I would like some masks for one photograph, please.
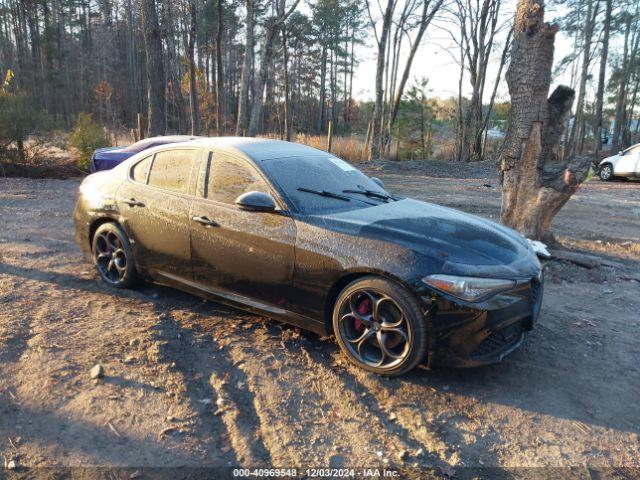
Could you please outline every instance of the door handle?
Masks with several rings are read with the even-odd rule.
[[[218,227],[219,225],[218,223],[212,220],[211,220],[205,216],[193,216],[192,219],[194,221],[202,224],[206,226]]]
[[[123,202],[131,207],[143,207],[145,206],[144,203],[143,203],[139,201],[134,198],[132,198],[128,200],[124,200]]]

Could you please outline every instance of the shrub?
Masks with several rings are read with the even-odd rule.
[[[51,121],[47,114],[40,110],[35,109],[31,104],[27,95],[23,92],[12,92],[4,90],[0,90],[0,142],[4,147],[0,153],[8,158],[17,156],[17,160],[23,163],[29,159],[25,147],[25,141],[28,135],[41,133],[49,129]],[[16,145],[16,150],[8,147],[13,143]]]
[[[90,114],[81,112],[78,116],[73,130],[70,135],[68,140],[71,147],[77,151],[77,164],[80,169],[88,170],[90,160],[94,150],[103,147],[108,146],[108,142],[102,128],[95,122]]]

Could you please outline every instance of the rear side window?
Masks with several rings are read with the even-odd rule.
[[[146,183],[147,178],[147,174],[149,170],[149,166],[151,162],[151,155],[141,161],[135,164],[132,170],[131,175],[132,179],[137,182],[142,183]]]
[[[256,171],[244,162],[229,157],[216,155],[212,153],[208,158],[204,194],[205,198],[228,204],[234,204],[237,197],[246,192],[253,191],[269,192],[269,188],[265,182]]]
[[[196,150],[169,150],[156,153],[149,173],[148,184],[155,187],[174,192],[181,193],[188,193],[190,173],[192,168],[192,164],[197,158],[199,152]]]

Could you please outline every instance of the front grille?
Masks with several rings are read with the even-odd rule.
[[[499,330],[493,332],[486,338],[482,342],[475,350],[472,355],[474,357],[481,357],[500,352],[517,343],[520,339],[523,333],[523,327],[521,323],[517,322]]]

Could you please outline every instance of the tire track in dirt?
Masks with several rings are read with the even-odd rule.
[[[235,367],[211,337],[211,332],[222,326],[223,322],[209,318],[203,319],[200,314],[193,312],[199,307],[191,308],[184,319],[178,318],[176,310],[168,311],[162,304],[155,307],[159,314],[159,322],[157,328],[157,336],[161,342],[158,354],[160,360],[171,365],[180,375],[183,383],[176,388],[178,395],[184,396],[198,418],[195,434],[202,438],[210,438],[224,455],[226,462],[231,465],[245,464],[256,465],[268,461],[268,453],[261,443],[258,435],[252,435],[252,425],[257,415],[251,409],[251,404],[236,404],[236,399],[245,397],[250,393],[231,386],[236,383],[246,384],[243,373]],[[203,326],[199,321],[206,321],[206,332],[203,332]]]
[[[353,381],[328,366],[327,350],[337,351],[335,344],[328,349],[327,344],[311,334],[301,335],[293,328],[262,320],[262,325],[255,331],[251,342],[239,340],[233,335],[228,335],[231,341],[228,347],[232,352],[233,366],[239,366],[245,372],[251,387],[256,389],[253,399],[259,419],[256,428],[268,425],[271,433],[264,438],[274,464],[305,466],[329,465],[337,467],[348,465],[376,465],[383,464],[408,469],[411,465],[405,463],[411,453],[420,451],[421,464],[445,472],[449,470],[449,464],[424,452],[423,444],[413,439],[411,433],[399,424],[388,419],[385,412],[364,402]],[[310,443],[314,447],[311,452],[304,446]]]

